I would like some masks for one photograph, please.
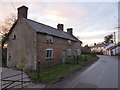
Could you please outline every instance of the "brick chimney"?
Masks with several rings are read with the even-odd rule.
[[[73,35],[73,28],[69,28],[68,27],[67,32],[69,35]]]
[[[18,19],[25,18],[27,18],[27,13],[28,7],[27,7],[23,5],[24,6],[22,6],[17,9],[18,11]]]
[[[62,30],[63,32],[64,26],[63,24],[58,24],[57,27],[58,30]]]

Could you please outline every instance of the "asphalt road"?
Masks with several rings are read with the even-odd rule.
[[[96,62],[84,70],[79,70],[65,78],[58,82],[53,84],[46,85],[46,88],[118,88],[118,59],[116,57],[110,56],[105,56],[99,55],[100,59]]]

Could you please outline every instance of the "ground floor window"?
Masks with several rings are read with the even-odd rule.
[[[49,49],[51,48],[47,49],[46,50],[46,59],[50,59],[53,58],[53,49]]]
[[[71,49],[68,49],[68,56],[71,56]]]
[[[77,49],[77,55],[80,55],[81,54],[80,49]]]

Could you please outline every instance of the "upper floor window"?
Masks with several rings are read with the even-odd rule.
[[[16,38],[16,35],[14,33],[12,39],[13,40],[17,39]]]
[[[68,45],[71,45],[71,40],[68,40]]]
[[[48,35],[46,35],[46,43],[48,44],[52,44],[53,42],[53,37]]]
[[[46,59],[49,59],[53,58],[53,49],[46,49]]]

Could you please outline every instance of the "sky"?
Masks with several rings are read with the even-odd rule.
[[[53,27],[56,28],[58,23],[64,24],[64,30],[65,32],[67,28],[73,28],[73,34],[80,39],[83,43],[83,45],[84,45],[88,44],[91,45],[95,43],[103,42],[106,35],[113,34],[114,30],[115,31],[117,36],[118,32],[118,31],[116,27],[118,27],[118,2],[99,2],[95,1],[91,2],[85,1],[87,2],[76,2],[75,0],[71,2],[67,1],[68,2],[54,2],[38,2],[40,1],[33,2],[32,0],[28,2],[16,2],[12,0],[8,0],[5,2],[0,1],[0,23],[3,23],[4,19],[8,17],[12,14],[15,14],[17,18],[17,8],[23,5],[27,6],[29,8],[28,11],[28,19],[31,19],[39,22]]]

